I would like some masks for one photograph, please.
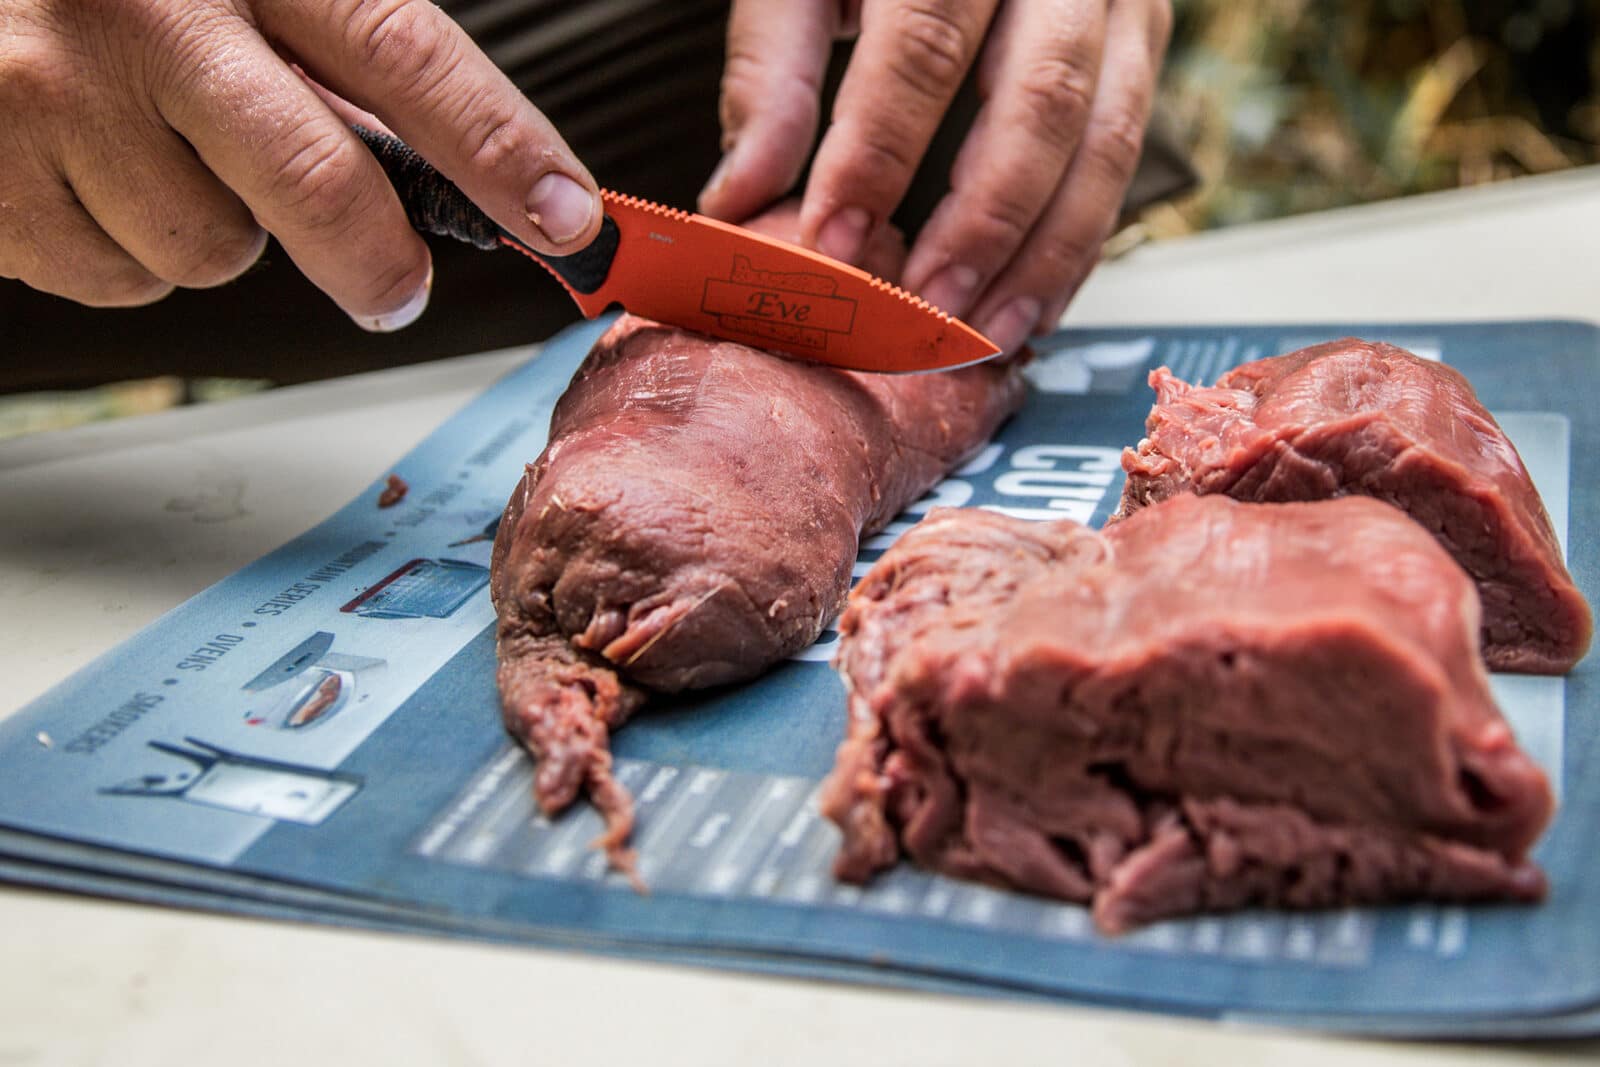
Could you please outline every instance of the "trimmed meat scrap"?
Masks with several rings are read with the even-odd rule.
[[[1161,367],[1149,376],[1158,397],[1139,446],[1124,452],[1125,488],[1117,518],[1178,493],[1219,493],[1250,502],[1314,500],[1351,494],[1374,496],[1401,508],[1429,529],[1475,580],[1483,606],[1482,652],[1491,669],[1564,674],[1584,656],[1593,630],[1590,609],[1568,573],[1552,524],[1516,450],[1459,372],[1389,345],[1346,339],[1247,364],[1224,374],[1213,388],[1192,387]]]
[[[885,524],[982,445],[1023,399],[1016,365],[989,363],[948,373],[908,376],[861,375],[785,359],[626,315],[596,344],[554,411],[548,445],[512,493],[495,542],[491,587],[498,614],[499,684],[507,727],[538,760],[536,794],[545,812],[560,811],[584,789],[608,821],[603,843],[620,866],[632,821],[632,801],[612,777],[608,736],[642,705],[645,689],[673,692],[747,680],[814,641],[844,602],[861,537]]]
[[[387,477],[385,487],[381,491],[377,501],[377,506],[381,509],[387,509],[400,503],[405,497],[409,491],[409,484],[397,474],[391,472]]]
[[[1251,906],[1315,907],[1412,899],[1533,901],[1543,897],[1545,879],[1526,854],[1552,814],[1553,798],[1542,771],[1520,750],[1492,699],[1477,648],[1478,602],[1471,581],[1422,528],[1388,505],[1358,497],[1314,504],[1250,505],[1184,493],[1098,533],[1068,520],[1034,524],[979,510],[937,510],[889,549],[849,597],[837,663],[849,691],[849,731],[823,793],[824,812],[844,831],[835,874],[861,882],[905,853],[924,866],[949,874],[1091,905],[1097,925],[1111,934],[1162,917]]]

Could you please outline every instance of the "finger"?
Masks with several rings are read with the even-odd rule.
[[[802,239],[824,253],[849,262],[856,261],[871,232],[898,206],[945,112],[973,60],[996,7],[997,0],[884,0],[862,4],[860,33],[834,105],[832,123],[816,153],[801,213]]]
[[[80,202],[106,234],[158,278],[182,287],[199,288],[221,284],[238,276],[259,258],[268,237],[239,198],[202,164],[192,148],[155,116],[119,113],[115,129],[96,122],[77,127],[63,149],[64,164]]]
[[[0,12],[0,116],[0,198],[0,277],[19,280],[34,288],[92,306],[128,306],[153,302],[170,292],[171,286],[154,277],[104,232],[79,203],[62,166],[59,131],[72,127],[71,107],[86,90],[78,51],[60,48],[60,42],[19,16],[14,25]]]
[[[838,31],[839,5],[829,0],[736,0],[730,13],[725,64],[719,96],[723,157],[699,197],[700,212],[731,221],[743,221],[786,193],[796,183],[815,138],[820,116],[820,92],[832,41]]]
[[[325,87],[312,78],[297,64],[290,63],[290,67],[332,112],[347,125],[363,127],[368,130],[390,136],[397,136],[385,123],[374,114],[351,103]]]
[[[394,191],[377,162],[352,132],[243,21],[205,27],[201,40],[182,42],[181,47],[207,49],[208,61],[195,67],[188,83],[157,86],[156,103],[169,124],[187,139],[207,168],[240,197],[263,227],[275,235],[301,271],[367,330],[395,330],[415,319],[427,305],[432,265],[426,246],[409,224]]]
[[[1125,192],[1139,161],[1170,17],[1162,15],[1166,0],[1115,0],[1109,14],[1102,74],[1081,142],[1062,181],[1033,232],[980,299],[969,321],[1005,351],[1015,350],[1034,331],[1051,326],[1097,260],[1101,246],[1114,227]]]
[[[262,0],[263,30],[289,47],[318,82],[381,118],[503,227],[541,252],[566,255],[590,243],[598,232],[602,216],[596,183],[552,125],[446,14],[428,0]]]
[[[156,277],[110,238],[84,209],[65,182],[54,178],[31,183],[20,190],[8,182],[0,192],[0,227],[24,239],[0,241],[0,276],[19,280],[33,288],[91,306],[120,307],[147,304],[165,297],[174,287]]]
[[[947,313],[964,317],[994,276],[1011,260],[1039,219],[1060,184],[1088,120],[1100,74],[1107,20],[1105,0],[1053,0],[1045,3],[1007,3],[984,54],[981,87],[987,97],[959,153],[951,175],[951,188],[920,233],[906,275],[907,285]]]

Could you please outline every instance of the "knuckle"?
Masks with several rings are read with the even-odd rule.
[[[1120,107],[1110,111],[1106,117],[1096,123],[1093,152],[1099,164],[1119,188],[1131,180],[1144,149],[1146,122],[1143,110]]]
[[[805,146],[810,144],[820,120],[820,105],[816,95],[800,94],[795,96],[773,98],[767,101],[767,112],[765,123],[769,126],[772,139],[780,143]]]
[[[759,114],[766,125],[770,125],[778,138],[809,141],[820,120],[819,86],[809,81],[796,81],[775,85],[767,70],[765,62],[755,55],[738,56],[730,55],[720,85],[719,116],[722,129],[727,135],[736,135]]]
[[[80,303],[97,307],[131,307],[153,303],[167,296],[174,289],[171,284],[160,279],[132,260],[123,260],[119,262],[97,264],[75,273],[63,290],[55,290]]]
[[[107,307],[147,304],[164,297],[171,288],[118,246],[73,203],[65,190],[43,190],[35,186],[8,186],[0,191],[0,277],[14,278],[31,287],[87,305]]]
[[[38,35],[26,33],[0,33],[0,101],[6,105],[5,110],[13,116],[52,111],[68,94],[72,80],[72,64],[66,53]]]
[[[1058,56],[1035,61],[1022,75],[1017,85],[1017,93],[1025,120],[1033,134],[1063,148],[1073,137],[1092,107],[1096,86],[1094,74],[1075,57]]]
[[[1086,271],[1098,257],[1102,241],[1084,230],[1059,235],[1053,240],[1042,244],[1039,268],[1041,275],[1059,283]]]
[[[902,9],[897,30],[898,47],[891,65],[891,75],[921,95],[941,98],[950,94],[964,76],[975,52],[977,34],[969,19],[962,18],[966,4],[914,4]]]
[[[373,19],[362,35],[362,52],[386,83],[395,86],[394,106],[439,115],[460,131],[457,150],[476,167],[509,163],[523,146],[517,136],[521,125],[497,91],[460,76],[468,57],[457,35],[439,32],[431,5],[399,0],[375,5]]]
[[[431,11],[411,0],[383,0],[363,5],[363,18],[358,24],[356,46],[362,61],[407,99],[416,99],[433,93],[440,81],[460,60],[454,38],[437,32],[430,17]]]
[[[335,237],[350,225],[351,210],[361,196],[361,160],[355,156],[340,129],[312,132],[301,129],[298,146],[272,167],[267,189],[267,199],[294,218],[299,228]]]
[[[237,34],[229,32],[227,15],[206,5],[194,5],[191,9],[175,14],[145,31],[148,43],[144,50],[148,81],[152,91],[170,99],[197,100],[216,95],[237,106],[245,104],[239,94],[253,81],[252,73],[258,61],[254,53]]]
[[[1021,245],[1036,219],[1036,205],[1030,205],[1014,196],[996,192],[986,197],[977,211],[977,224],[974,228],[980,239],[980,247],[993,254],[1013,250]]]
[[[745,125],[763,93],[760,65],[754,56],[737,52],[729,52],[719,88],[719,118],[723,131],[736,134]]]
[[[739,39],[729,39],[720,84],[720,90],[724,98],[732,97],[746,105],[752,105],[770,87],[770,57],[766,55],[751,41]]]
[[[362,288],[366,291],[363,301],[367,309],[381,313],[401,307],[411,300],[425,282],[428,266],[427,257],[395,256],[377,266],[365,277]]]
[[[222,224],[208,226],[202,240],[183,250],[177,258],[178,268],[166,274],[166,279],[186,288],[209,288],[232,280],[246,271],[259,257],[265,246],[266,234],[261,228]]]
[[[917,154],[902,139],[902,131],[886,124],[872,124],[863,128],[861,142],[850,156],[854,179],[868,189],[898,187],[910,179],[919,161]]]
[[[476,172],[486,174],[513,173],[527,162],[535,153],[528,152],[522,138],[523,125],[510,114],[488,105],[482,108],[468,108],[468,113],[479,116],[465,122],[460,145],[461,154]]]

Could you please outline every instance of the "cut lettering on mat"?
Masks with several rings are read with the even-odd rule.
[[[1040,444],[1022,447],[1011,452],[1003,470],[994,476],[992,489],[999,502],[979,506],[1017,518],[1036,521],[1067,519],[1089,524],[1120,474],[1121,448],[1088,445]],[[972,479],[993,472],[1006,452],[1005,446],[992,442],[950,477],[943,480],[878,533],[864,540],[853,568],[853,578],[860,579],[884,551],[933,508],[967,506],[976,494]],[[836,651],[839,634],[829,624],[817,641],[789,658],[803,662],[828,662]]]

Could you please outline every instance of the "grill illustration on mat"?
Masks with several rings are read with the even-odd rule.
[[[313,825],[321,823],[361,789],[359,777],[313,767],[265,759],[234,752],[193,737],[183,739],[188,747],[157,741],[148,742],[150,748],[182,760],[187,766],[142,775],[98,791],[103,795],[174,799],[274,819]]]
[[[409,561],[340,608],[341,612],[373,619],[447,618],[489,582],[489,569],[480,565],[463,560],[418,558]]]

